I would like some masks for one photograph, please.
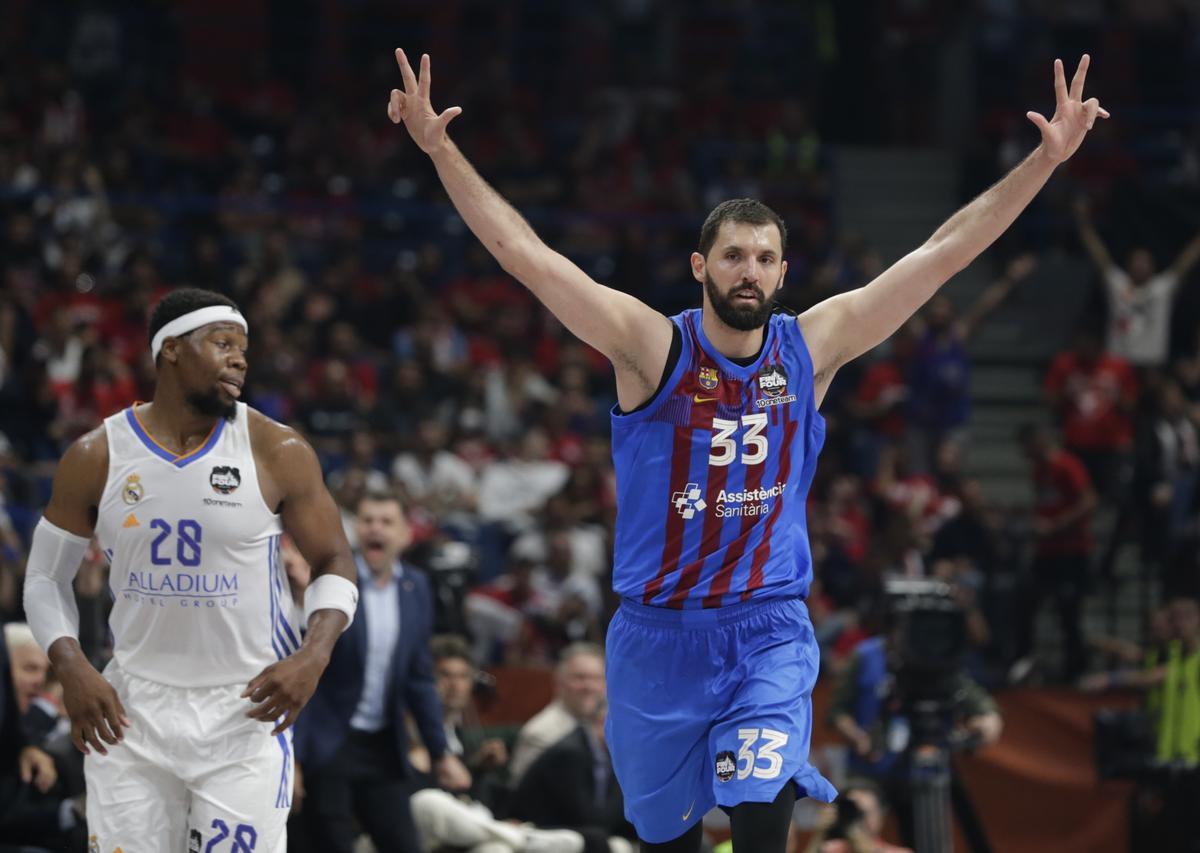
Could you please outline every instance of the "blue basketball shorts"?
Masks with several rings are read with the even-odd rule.
[[[640,605],[625,599],[611,622],[607,637],[608,714],[605,733],[628,816],[643,841],[662,844],[683,834],[715,805],[731,807],[743,802],[773,802],[788,780],[797,786],[797,794],[830,803],[836,796],[835,788],[808,762],[812,722],[811,692],[818,674],[819,651],[805,604],[799,599],[751,601],[724,608],[701,610],[678,610]]]

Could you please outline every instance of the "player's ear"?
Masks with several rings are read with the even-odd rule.
[[[693,252],[690,257],[690,263],[693,275],[693,277],[699,282],[703,284],[704,280],[706,257],[698,252]]]
[[[173,364],[178,362],[179,354],[180,339],[176,337],[169,337],[164,340],[160,353],[160,357],[166,362],[169,362]]]

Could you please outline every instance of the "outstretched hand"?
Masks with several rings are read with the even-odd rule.
[[[415,75],[403,50],[399,48],[394,52],[403,77],[404,90],[392,89],[388,109],[388,116],[395,123],[404,123],[416,144],[427,154],[433,154],[447,143],[446,128],[450,121],[463,112],[459,106],[451,107],[438,114],[433,108],[430,101],[431,72],[429,54],[423,54],[420,61],[420,75]]]
[[[1068,91],[1063,64],[1059,58],[1055,60],[1054,68],[1056,108],[1050,121],[1041,114],[1033,111],[1027,112],[1027,118],[1037,126],[1042,136],[1042,147],[1055,163],[1061,163],[1070,157],[1078,148],[1086,134],[1092,127],[1097,117],[1109,118],[1109,113],[1101,107],[1096,97],[1082,101],[1083,88],[1090,61],[1089,55],[1083,54]]]

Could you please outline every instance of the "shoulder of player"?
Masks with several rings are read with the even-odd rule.
[[[268,466],[276,474],[296,473],[294,466],[302,466],[311,461],[315,461],[315,452],[309,442],[296,429],[280,423],[252,409],[247,409],[248,421],[248,429],[252,449],[257,462]]]
[[[107,433],[104,426],[100,425],[72,442],[64,453],[60,461],[58,477],[79,485],[95,485],[102,489],[107,475],[109,456]]]

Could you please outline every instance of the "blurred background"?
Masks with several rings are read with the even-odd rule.
[[[993,696],[1005,730],[997,742],[954,760],[994,850],[1192,850],[1200,719],[1196,480],[1200,458],[1200,292],[1192,270],[1200,225],[1200,4],[1192,0],[861,0],[524,1],[190,0],[162,2],[7,0],[0,52],[0,621],[20,623],[24,556],[63,448],[111,414],[154,393],[145,324],[155,300],[179,285],[213,289],[238,300],[252,327],[246,402],[311,439],[353,539],[363,493],[388,488],[401,494],[413,541],[404,558],[429,576],[439,632],[464,636],[480,673],[470,714],[477,724],[519,726],[554,695],[553,665],[569,643],[600,642],[616,603],[608,589],[615,499],[607,429],[615,390],[608,362],[578,342],[493,262],[448,205],[427,158],[384,116],[388,90],[401,84],[392,49],[433,56],[435,106],[462,105],[451,135],[480,171],[559,250],[595,277],[669,314],[700,302],[687,262],[705,214],[724,198],[755,196],[779,211],[790,228],[785,304],[795,311],[867,282],[1020,160],[1038,141],[1025,111],[1053,112],[1052,60],[1093,56],[1087,87],[1111,111],[1008,233],[888,343],[839,372],[823,405],[829,433],[808,505],[815,578],[809,605],[823,650],[814,756],[836,777],[854,772],[854,729],[837,723],[836,687],[886,621],[885,582],[899,577],[943,580],[966,620],[962,668]],[[86,650],[99,663],[107,649],[105,566],[97,553],[77,579]],[[55,710],[55,687],[43,664],[17,697]],[[799,811],[797,850],[827,817]]]

